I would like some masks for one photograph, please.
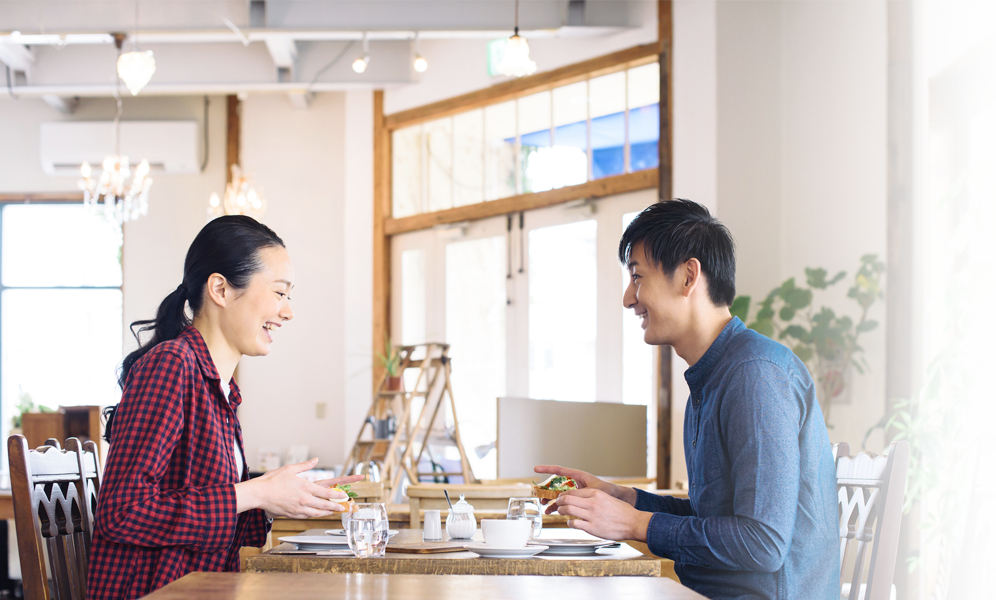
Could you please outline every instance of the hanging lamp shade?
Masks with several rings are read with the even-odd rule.
[[[537,68],[536,63],[529,58],[529,49],[527,40],[516,33],[507,39],[505,44],[504,55],[501,61],[497,66],[497,70],[500,74],[508,76],[520,77],[533,74]]]
[[[156,64],[152,51],[136,51],[120,54],[117,63],[117,71],[119,76],[125,83],[132,95],[137,95],[142,88],[149,82],[156,69]]]

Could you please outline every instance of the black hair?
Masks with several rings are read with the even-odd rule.
[[[651,261],[670,278],[679,265],[695,257],[700,262],[702,271],[706,278],[710,297],[715,306],[731,306],[735,297],[735,243],[728,229],[703,206],[690,200],[677,199],[668,201],[660,201],[644,209],[627,227],[621,238],[618,253],[619,259],[624,265],[628,264],[633,246],[642,241],[647,259]]]
[[[262,267],[259,251],[267,247],[284,246],[284,241],[272,230],[249,216],[229,215],[214,219],[202,228],[189,247],[184,264],[183,279],[180,285],[160,303],[154,319],[135,321],[129,327],[140,347],[126,356],[121,365],[118,380],[119,386],[124,390],[129,372],[138,360],[159,343],[177,338],[192,321],[185,308],[189,303],[191,315],[198,315],[204,300],[204,291],[208,278],[215,273],[221,274],[234,289],[245,289],[253,277]],[[111,425],[115,406],[104,408],[103,413],[106,421],[104,439],[111,442]],[[152,331],[152,336],[143,344],[141,335]]]

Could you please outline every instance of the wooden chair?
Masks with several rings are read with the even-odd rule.
[[[891,444],[888,456],[882,456],[864,452],[853,456],[848,456],[849,448],[845,443],[835,447],[839,506],[840,510],[840,566],[841,597],[850,600],[887,600],[895,594],[892,583],[898,551],[900,525],[909,456],[909,445],[905,440]],[[844,581],[850,550],[856,546],[852,575],[849,582]],[[871,549],[870,561],[866,560],[869,545]],[[868,562],[867,578],[863,571]]]
[[[452,502],[456,502],[462,493],[476,511],[500,511],[503,516],[507,510],[509,497],[532,497],[532,488],[531,484],[516,483],[505,485],[463,484],[436,484],[420,483],[407,486],[406,494],[409,498],[410,516],[410,528],[417,528],[421,527],[422,512],[426,509],[441,509],[444,516],[448,507],[443,491],[449,491]]]
[[[86,543],[87,557],[89,557],[89,550],[94,528],[94,522],[101,477],[98,449],[96,443],[90,439],[81,443],[78,438],[73,437],[66,440],[65,445],[67,451],[77,453],[82,478],[78,481],[78,491],[86,507],[85,539]]]
[[[978,600],[984,579],[989,579],[996,570],[996,558],[986,559],[986,552],[996,533],[996,435],[989,433],[980,433],[974,438],[968,457],[968,464],[965,470],[965,487],[962,492],[961,513],[958,519],[958,533],[947,596],[948,600]],[[988,597],[996,599],[996,586],[991,586]],[[985,571],[989,571],[988,578]]]
[[[81,460],[77,452],[46,445],[30,451],[25,436],[13,435],[8,440],[8,454],[18,547],[25,596],[26,600],[47,600],[51,598],[46,568],[45,551],[48,555],[48,565],[55,599],[85,600],[89,541],[89,519],[82,493]]]

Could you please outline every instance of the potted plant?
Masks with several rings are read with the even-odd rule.
[[[858,342],[861,335],[878,327],[878,322],[867,318],[869,310],[876,300],[882,298],[881,279],[886,267],[874,253],[861,256],[861,263],[846,296],[858,303],[860,314],[856,321],[847,315],[837,315],[835,311],[825,306],[815,311],[813,305],[814,291],[827,289],[845,278],[847,273],[841,271],[828,281],[826,269],[806,269],[806,287],[797,286],[794,277],[788,279],[770,292],[764,300],[758,303],[758,310],[752,322],[747,321],[751,306],[751,296],[738,296],[731,307],[731,313],[747,323],[749,328],[789,346],[806,365],[818,386],[818,393],[825,419],[829,424],[831,401],[843,393],[847,385],[849,371],[852,367],[862,374],[868,366],[863,357],[863,349]]]
[[[400,368],[401,356],[400,354],[401,346],[394,346],[390,337],[385,337],[385,348],[383,353],[375,352],[375,356],[378,361],[384,370],[387,378],[385,387],[387,391],[399,391],[402,389]]]
[[[891,413],[870,429],[883,428],[897,440],[906,440],[911,445],[905,508],[907,512],[918,502],[927,501],[927,519],[918,526],[928,531],[926,545],[940,541],[940,568],[950,568],[970,447],[975,434],[996,429],[996,379],[993,368],[996,357],[996,313],[992,302],[996,294],[996,159],[978,157],[961,172],[937,207],[942,209],[967,187],[973,199],[948,242],[948,263],[964,252],[976,231],[983,236],[978,256],[966,262],[932,298],[930,304],[942,296],[946,330],[951,336],[950,341],[930,360],[924,381],[911,398],[899,400]],[[909,569],[927,568],[922,548],[919,554],[907,558]],[[938,577],[935,585],[943,587],[944,577]]]

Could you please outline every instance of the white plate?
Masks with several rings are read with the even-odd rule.
[[[465,549],[475,553],[485,558],[529,558],[544,551],[549,547],[542,545],[529,545],[524,547],[512,548],[502,548],[488,545],[481,542],[476,542],[467,545]]]
[[[344,529],[331,529],[329,530],[325,530],[325,534],[332,536],[345,536],[346,534]],[[394,536],[400,532],[397,530],[388,530],[389,537]]]
[[[298,535],[278,538],[280,542],[289,543],[295,545],[298,549],[305,550],[317,550],[348,549],[348,543],[345,536],[308,536]]]
[[[606,546],[613,545],[615,542],[608,540],[568,539],[540,539],[537,541],[530,541],[529,545],[545,545],[549,547],[544,554],[571,555],[582,555],[595,554],[598,549]]]

